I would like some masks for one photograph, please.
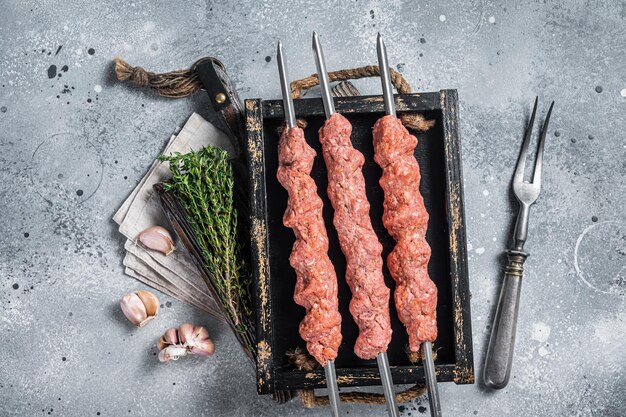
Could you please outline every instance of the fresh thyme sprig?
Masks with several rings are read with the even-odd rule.
[[[163,155],[158,159],[169,162],[172,179],[163,186],[166,191],[175,193],[200,246],[206,269],[212,277],[223,305],[238,332],[242,334],[251,331],[249,321],[241,318],[251,318],[251,303],[249,292],[251,282],[241,255],[242,248],[238,238],[238,213],[233,203],[233,170],[226,151],[209,145],[197,151],[193,151],[185,154],[177,153],[170,155]]]

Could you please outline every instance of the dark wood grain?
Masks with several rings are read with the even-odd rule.
[[[463,190],[461,147],[459,130],[458,99],[457,90],[444,90],[440,92],[443,120],[443,126],[445,149],[448,218],[450,237],[450,267],[452,283],[454,306],[455,346],[456,365],[454,381],[458,384],[474,383],[473,353],[471,333],[471,327],[470,298],[467,259],[467,252]]]
[[[274,384],[276,389],[291,389],[295,386],[300,389],[311,388],[325,388],[325,377],[323,369],[317,369],[313,371],[301,371],[293,369],[276,371],[276,380]],[[379,369],[375,366],[371,368],[340,368],[336,369],[339,387],[350,387],[380,385]],[[391,366],[392,377],[395,385],[408,384],[413,384],[424,381],[424,370],[421,365],[400,367],[396,366]],[[456,366],[453,364],[447,364],[436,366],[437,378],[439,382],[447,382],[454,381]]]
[[[357,96],[355,97],[338,97],[334,99],[336,111],[343,114],[376,113],[384,113],[384,104],[382,96]],[[433,92],[428,93],[418,93],[402,95],[395,95],[396,108],[399,112],[412,110],[417,111],[440,110],[441,104],[439,93]],[[294,100],[294,109],[298,117],[313,116],[322,116],[325,114],[322,104],[322,98],[316,99],[302,99]],[[271,119],[277,118],[283,120],[284,116],[283,104],[282,100],[271,100],[267,101],[262,101],[262,113],[264,118]]]
[[[273,367],[274,362],[273,345],[273,323],[271,319],[272,305],[270,290],[272,283],[269,268],[268,238],[265,178],[265,161],[263,151],[262,117],[260,100],[246,100],[244,105],[246,118],[248,168],[250,174],[249,189],[249,194],[251,201],[250,211],[251,267],[254,279],[256,322],[257,356],[257,389],[260,394],[268,394],[274,391]]]

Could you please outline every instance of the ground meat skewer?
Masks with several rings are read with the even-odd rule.
[[[358,357],[365,359],[373,359],[380,353],[386,351],[392,335],[389,312],[389,303],[390,291],[385,284],[382,269],[382,247],[372,227],[369,212],[370,206],[365,193],[365,183],[362,171],[364,156],[353,147],[350,140],[351,124],[347,119],[335,112],[318,132],[328,173],[328,195],[334,209],[334,224],[337,231],[341,248],[347,261],[346,280],[352,292],[350,310],[360,330],[354,349]]]
[[[334,267],[327,253],[329,244],[322,213],[323,203],[317,192],[317,187],[310,174],[316,153],[306,142],[303,130],[296,125],[295,113],[289,91],[286,64],[281,42],[277,47],[277,59],[285,112],[286,124],[279,141],[277,179],[288,192],[288,205],[283,217],[283,223],[294,231],[296,238],[289,260],[296,273],[296,287],[294,293],[294,301],[306,309],[306,314],[299,327],[300,336],[306,341],[309,353],[321,364],[334,372],[333,362],[336,357],[341,340],[341,316],[338,310],[337,279]]]
[[[364,162],[364,156],[352,146],[350,138],[352,127],[348,120],[339,114],[335,113],[335,109],[321,44],[317,33],[313,31],[313,43],[318,77],[322,92],[322,100],[327,121],[319,132],[320,141],[328,173],[328,194],[335,211],[334,224],[337,230],[341,248],[347,261],[346,278],[352,292],[350,310],[359,328],[359,335],[356,341],[354,351],[360,358],[369,359],[376,357],[389,417],[399,417],[390,366],[386,351],[391,338],[391,327],[389,313],[389,290],[385,285],[382,271],[381,246],[371,224],[369,213],[370,206],[365,193],[365,181],[361,170]]]
[[[307,342],[307,349],[324,368],[330,409],[333,417],[341,416],[338,385],[334,362],[341,340],[341,317],[338,311],[337,282],[335,270],[328,256],[328,239],[322,215],[322,202],[317,193],[317,187],[310,175],[315,155],[314,150],[306,143],[303,130],[297,127],[294,106],[291,94],[282,44],[279,40],[277,47],[277,61],[285,115],[286,127],[279,142],[279,166],[277,174],[278,180],[287,189],[289,196],[288,207],[283,218],[284,224],[294,230],[296,238],[290,258],[290,262],[296,272],[297,279],[294,300],[308,311],[299,328],[301,337]]]
[[[414,152],[417,142],[416,136],[411,135],[396,116],[386,115],[377,121],[373,128],[374,158],[383,171],[380,184],[384,192],[384,207],[383,222],[390,235],[396,240],[397,244],[387,258],[387,266],[396,284],[394,295],[396,308],[399,317],[406,327],[409,337],[409,349],[414,352],[418,352],[423,341],[434,341],[437,337],[436,309],[437,301],[437,288],[428,275],[428,267],[431,251],[425,237],[429,218],[419,191],[420,171]]]
[[[406,327],[409,335],[409,349],[415,353],[422,348],[425,378],[431,414],[432,417],[441,417],[442,414],[437,385],[437,379],[431,342],[437,338],[436,316],[437,288],[428,276],[428,267],[431,251],[425,239],[428,221],[428,215],[419,189],[420,181],[419,167],[413,153],[418,140],[408,132],[396,116],[395,103],[385,44],[379,32],[377,40],[377,50],[384,100],[385,115],[373,127],[375,159],[384,171],[380,183],[384,191],[384,206],[383,223],[397,243],[387,259],[387,265],[396,283],[394,297],[399,317]]]
[[[277,174],[278,180],[288,192],[289,196],[288,206],[283,218],[284,225],[293,229],[296,238],[290,258],[290,263],[296,272],[297,280],[294,296],[295,302],[305,308],[307,312],[299,327],[300,335],[307,343],[308,352],[323,366],[329,360],[335,360],[341,340],[341,317],[338,310],[337,281],[334,267],[328,256],[328,239],[322,215],[323,202],[318,195],[316,185],[310,174],[316,153],[305,141],[303,129],[296,127],[292,128],[286,127],[281,135],[279,145],[279,166]]]

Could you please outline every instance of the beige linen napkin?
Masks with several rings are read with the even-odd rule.
[[[218,305],[208,291],[206,284],[199,274],[184,246],[179,242],[175,242],[176,250],[167,256],[157,252],[148,250],[136,244],[135,240],[138,234],[149,227],[157,225],[165,227],[175,236],[166,217],[161,208],[159,199],[153,189],[154,184],[165,181],[170,177],[168,164],[155,161],[147,173],[112,218],[119,226],[119,230],[127,239],[124,247],[127,252],[123,262],[126,274],[152,287],[184,302],[188,303],[217,317],[222,318]],[[226,135],[194,112],[179,133],[172,136],[162,153],[167,154],[178,152],[184,153],[210,145],[225,149],[230,155],[234,157],[234,147]]]

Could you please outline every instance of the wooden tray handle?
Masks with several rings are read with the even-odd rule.
[[[120,57],[116,57],[114,67],[116,78],[121,81],[129,81],[138,86],[151,88],[160,95],[173,98],[177,98],[189,96],[202,89],[202,85],[195,70],[196,65],[205,59],[198,60],[190,69],[173,71],[164,73],[155,73],[147,71],[141,67],[133,67]],[[341,81],[380,76],[379,66],[374,65],[328,72],[330,81]],[[404,113],[399,116],[406,127],[423,133],[434,125],[434,120],[426,120],[421,114],[413,113]],[[319,84],[318,76],[314,74],[309,77],[291,82],[291,95],[295,99],[305,96],[309,89]],[[408,94],[412,92],[411,87],[401,74],[392,68],[390,69],[392,83],[399,94]]]
[[[134,67],[130,65],[121,57],[115,57],[114,62],[115,77],[120,81],[129,81],[138,86],[151,88],[161,95],[166,97],[177,98],[190,96],[203,88],[195,71],[196,65],[206,59],[204,58],[194,63],[190,69],[178,70],[162,73],[150,72],[139,66]],[[341,81],[371,77],[380,76],[379,66],[374,65],[329,72],[329,81]],[[291,82],[292,97],[295,99],[303,97],[309,89],[319,84],[317,73],[303,79]],[[401,74],[392,68],[390,68],[392,83],[399,94],[407,94],[412,92],[411,87]]]
[[[330,82],[341,81],[380,76],[380,71],[378,65],[371,65],[361,67],[328,72]],[[301,98],[305,96],[309,89],[319,84],[319,80],[316,73],[311,76],[291,82],[291,93],[293,99]],[[411,87],[401,74],[392,68],[390,68],[391,80],[393,85],[398,93],[403,94],[408,94],[412,92]]]
[[[298,348],[286,353],[289,363],[295,368],[302,371],[310,371],[321,368],[313,357],[302,349]],[[386,404],[386,400],[383,394],[363,392],[346,392],[340,394],[341,402],[350,403]],[[328,405],[329,401],[328,396],[317,396],[313,389],[303,389],[296,392],[305,408],[311,408]],[[396,393],[396,402],[401,403],[411,401],[426,393],[426,387],[422,384],[416,384],[416,385],[403,391]],[[420,359],[418,355],[413,355],[409,358],[415,362]]]

